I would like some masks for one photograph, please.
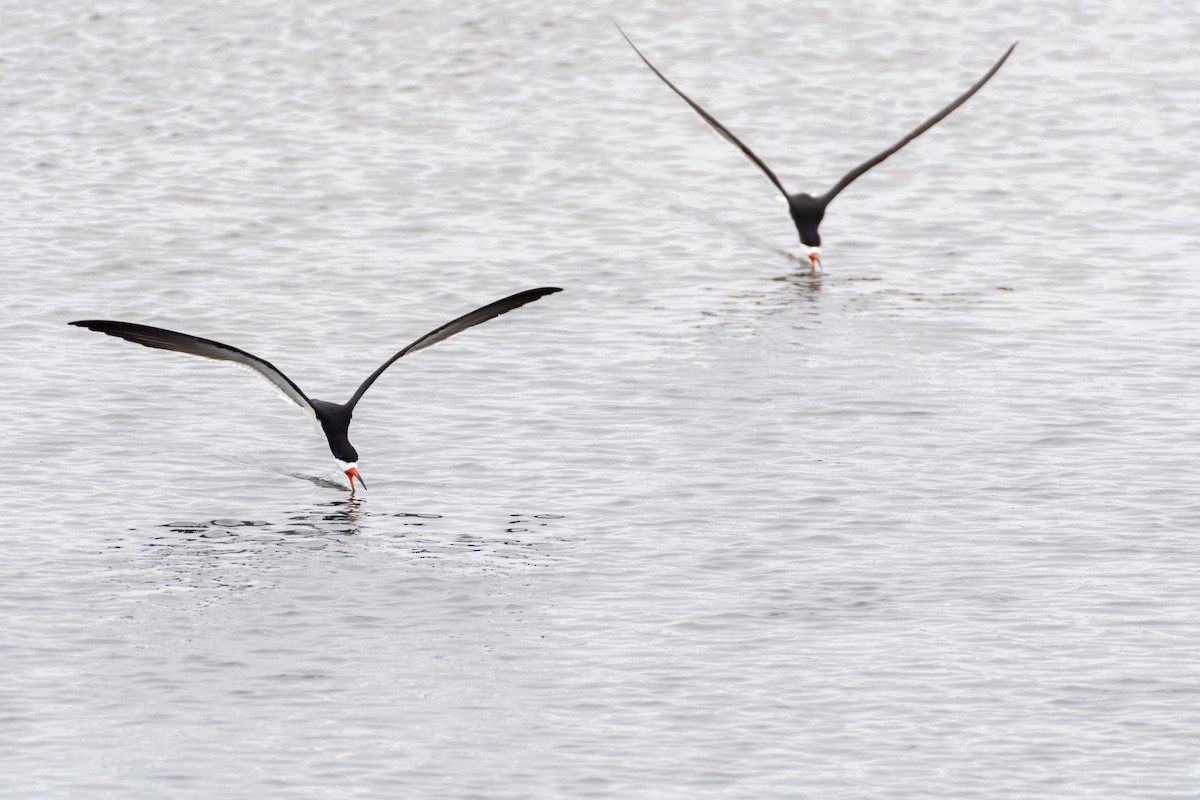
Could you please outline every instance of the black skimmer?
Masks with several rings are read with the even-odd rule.
[[[264,378],[285,398],[299,406],[324,433],[333,456],[350,482],[352,496],[355,488],[355,477],[366,488],[357,469],[358,453],[348,439],[348,430],[355,406],[370,387],[393,363],[402,357],[440,342],[462,331],[550,294],[560,292],[560,288],[545,287],[523,291],[484,306],[449,322],[426,334],[399,351],[380,366],[361,384],[346,403],[336,403],[310,398],[292,381],[268,361],[226,344],[174,331],[128,322],[97,320],[74,321],[68,324],[85,328],[154,348],[175,351],[211,359],[231,362],[250,369]]]
[[[617,29],[647,66],[721,136],[735,146],[758,167],[786,198],[790,214],[798,232],[801,243],[806,246],[812,270],[816,272],[820,267],[820,237],[818,229],[829,203],[857,178],[886,159],[955,110],[986,84],[1005,62],[1016,46],[1015,42],[984,75],[965,92],[890,147],[862,163],[845,174],[837,184],[823,195],[815,196],[805,193],[789,194],[773,171],[743,142],[663,75],[634,44],[618,24]]]

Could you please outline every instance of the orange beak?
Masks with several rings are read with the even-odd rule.
[[[350,481],[351,489],[351,494],[355,492],[354,479],[357,478],[362,485],[363,490],[367,488],[364,481],[358,471],[356,467],[352,467],[344,472]]]
[[[822,269],[819,253],[815,250],[814,250],[808,254],[812,271],[816,272]]]

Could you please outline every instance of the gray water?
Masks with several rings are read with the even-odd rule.
[[[1,398],[8,458],[0,584],[0,796],[7,798],[415,797],[1190,798],[1200,795],[1200,465],[1196,146],[1200,132],[1200,17],[1191,1],[1070,3],[615,3],[576,9],[553,3],[248,2],[103,0],[93,4],[4,3],[0,37]],[[438,324],[495,298],[541,284],[567,289],[394,365],[360,404],[352,433],[369,490],[350,500],[321,437],[252,374],[66,327],[73,318],[126,319],[216,338],[270,359],[311,395],[341,402],[385,357]],[[611,27],[614,17],[669,76],[753,146],[792,191],[821,191],[968,86],[1017,38],[1010,63],[964,108],[841,194],[823,223],[825,275],[803,272],[794,230],[772,186],[649,73]]]

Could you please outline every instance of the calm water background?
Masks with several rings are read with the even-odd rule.
[[[1197,142],[1200,138],[1200,16],[1191,0],[1022,3],[614,3],[577,9],[551,2],[5,2],[0,37],[1,396],[8,460],[0,582],[0,795],[13,798],[416,797],[1192,798],[1200,794],[1200,401]],[[394,366],[360,405],[353,433],[370,491],[348,502],[321,438],[252,375],[67,328],[73,318],[125,318],[217,338],[271,359],[312,395],[340,401],[384,358],[431,327],[498,296],[542,284],[568,289]],[[802,273],[794,231],[771,185],[652,76],[614,32],[615,17],[668,75],[753,145],[792,190],[821,191],[970,84],[1018,37],[1014,58],[967,106],[837,198],[824,225],[826,275]]]

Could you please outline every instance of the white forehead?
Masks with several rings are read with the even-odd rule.
[[[339,459],[334,458],[335,460],[341,470],[344,472],[356,467],[357,462],[345,462]]]

